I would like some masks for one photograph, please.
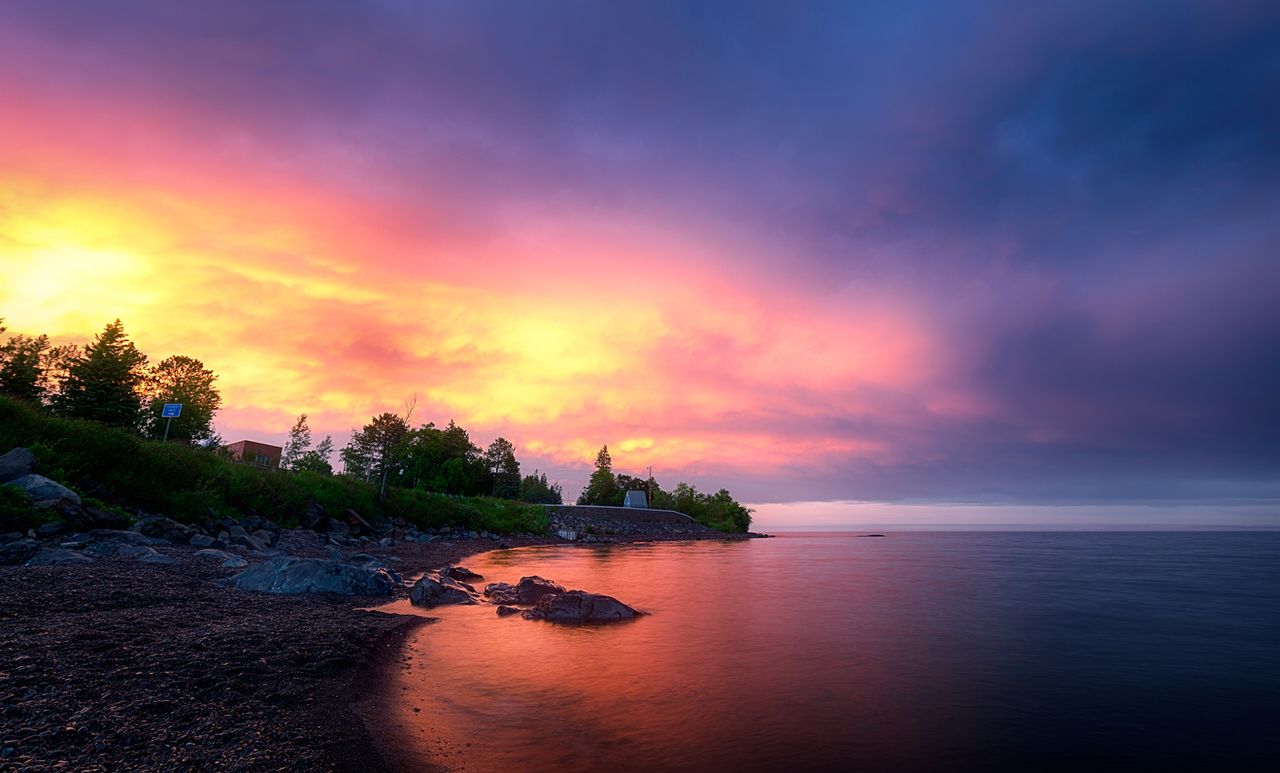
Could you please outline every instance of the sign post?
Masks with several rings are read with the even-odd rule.
[[[164,404],[162,411],[162,417],[166,418],[166,427],[164,436],[164,440],[167,442],[170,426],[173,418],[180,417],[183,404],[179,403],[172,403],[168,404]]]

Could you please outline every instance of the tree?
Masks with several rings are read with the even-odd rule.
[[[620,491],[612,471],[612,460],[605,444],[597,454],[595,469],[591,475],[588,483],[577,500],[578,505],[615,505],[620,503]]]
[[[562,491],[560,484],[549,484],[545,473],[539,474],[536,470],[533,475],[526,476],[522,479],[520,487],[520,500],[534,504],[563,504]]]
[[[311,432],[307,420],[307,414],[303,413],[298,418],[289,432],[288,439],[283,449],[281,457],[281,468],[291,470],[298,470],[298,465],[311,446]]]
[[[17,335],[10,338],[4,345],[0,346],[0,392],[20,399],[35,401],[41,397],[42,365],[42,358],[49,346],[48,336],[42,335],[34,337],[22,335]]]
[[[138,390],[144,379],[147,359],[128,338],[119,319],[105,326],[103,331],[75,357],[53,403],[56,410],[68,416],[99,421],[112,426],[137,427],[141,414],[141,400]]]
[[[57,346],[52,346],[43,352],[41,358],[39,385],[42,400],[46,403],[52,403],[60,393],[62,386],[69,376],[70,370],[80,353],[80,347],[74,344],[65,344]]]
[[[513,445],[503,437],[497,437],[485,452],[485,460],[493,480],[493,496],[502,498],[515,499],[520,495],[521,484],[519,464],[515,456]]]
[[[143,435],[156,439],[165,437],[167,423],[169,439],[187,444],[197,443],[213,435],[212,425],[213,417],[221,405],[221,395],[215,384],[218,377],[199,360],[184,355],[176,355],[165,359],[147,371],[143,386],[145,397],[142,425]],[[169,421],[161,415],[163,406],[168,403],[179,403],[183,405],[180,416]]]
[[[300,457],[293,469],[300,471],[309,471],[324,475],[332,475],[333,471],[330,461],[332,450],[332,436],[326,436],[314,449],[308,450]]]
[[[344,472],[380,486],[380,500],[384,497],[388,479],[397,465],[397,453],[410,430],[404,419],[387,411],[375,417],[359,431],[353,431],[350,442],[340,453],[344,466]]]

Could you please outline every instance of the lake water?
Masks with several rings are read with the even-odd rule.
[[[497,616],[490,605],[433,609],[441,622],[421,629],[409,646],[410,665],[396,676],[389,720],[403,730],[402,751],[412,759],[469,771],[1098,770],[1274,770],[1280,767],[1280,533],[896,533],[880,538],[840,534],[790,534],[766,540],[597,547],[544,547],[492,552],[466,563],[491,583],[536,574],[572,588],[611,594],[651,614],[634,622],[578,628]]]

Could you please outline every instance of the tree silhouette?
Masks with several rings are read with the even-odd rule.
[[[53,403],[56,410],[68,416],[99,421],[112,426],[137,427],[140,420],[142,403],[138,390],[144,378],[147,359],[128,338],[121,321],[116,319],[75,357]]]

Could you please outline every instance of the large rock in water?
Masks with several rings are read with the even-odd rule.
[[[578,590],[573,590],[562,593],[547,595],[541,598],[535,607],[524,612],[523,616],[527,619],[547,620],[553,622],[572,623],[609,622],[634,618],[640,615],[639,611],[613,597],[601,594],[593,594]]]
[[[0,484],[6,483],[35,472],[37,461],[32,452],[25,448],[19,447],[11,450],[0,457]]]
[[[430,576],[423,576],[412,587],[410,593],[410,602],[415,605],[430,607],[449,604],[461,604],[465,605],[476,604],[475,600],[467,590],[448,578],[434,578]]]
[[[510,605],[532,605],[538,603],[545,595],[566,593],[566,588],[556,583],[537,576],[525,576],[514,586],[507,583],[491,583],[485,587],[484,594],[497,604]]]
[[[346,595],[390,596],[394,582],[385,570],[358,566],[336,560],[277,557],[251,567],[230,578],[237,588],[280,594],[331,593]]]
[[[31,498],[35,507],[55,507],[65,503],[77,507],[81,506],[81,499],[75,492],[48,478],[37,474],[26,474],[4,484],[15,487],[26,492]]]

